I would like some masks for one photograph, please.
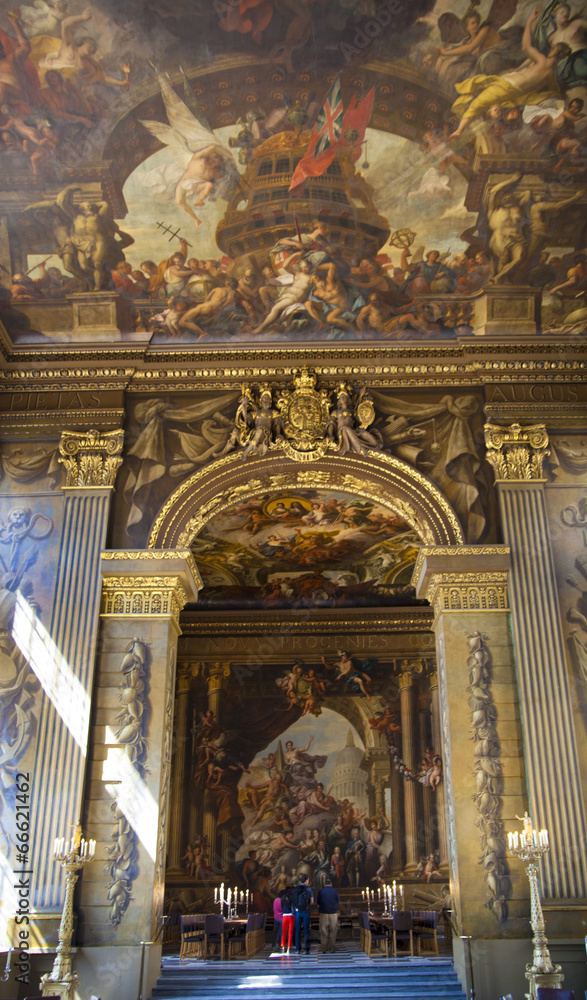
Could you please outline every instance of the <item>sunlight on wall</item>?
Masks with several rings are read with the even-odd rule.
[[[8,931],[9,921],[13,918],[18,906],[17,896],[13,884],[15,876],[7,858],[0,853],[0,947],[7,947],[8,943]]]
[[[125,748],[118,745],[112,730],[106,726],[105,742],[108,746],[107,757],[103,764],[102,779],[105,783],[108,794],[114,799],[135,832],[148,855],[154,862],[156,857],[158,822],[158,807],[144,781],[133,766],[127,755]]]
[[[17,591],[17,596],[12,634],[14,640],[40,682],[45,693],[49,698],[56,711],[84,755],[86,754],[90,706],[89,696],[56,645],[46,629],[38,619],[34,610],[21,593]]]

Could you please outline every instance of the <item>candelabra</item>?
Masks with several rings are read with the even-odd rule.
[[[532,821],[526,812],[523,818],[524,828],[520,835],[516,833],[508,833],[509,849],[514,856],[527,863],[526,872],[529,878],[531,914],[530,921],[533,933],[533,956],[532,963],[527,964],[525,974],[531,991],[525,995],[527,1000],[536,1000],[538,987],[561,988],[564,977],[560,966],[553,964],[549,951],[538,885],[538,860],[549,851],[548,831],[542,829],[539,833],[532,829]]]
[[[81,824],[77,823],[73,839],[66,842],[64,838],[56,839],[54,845],[54,860],[60,862],[66,873],[66,894],[58,934],[58,945],[55,961],[51,973],[43,976],[40,983],[42,996],[57,996],[70,1000],[75,1000],[76,990],[79,983],[79,976],[72,969],[72,953],[71,942],[73,931],[73,906],[74,888],[81,870],[94,856],[96,844],[95,840],[85,841],[81,835]]]

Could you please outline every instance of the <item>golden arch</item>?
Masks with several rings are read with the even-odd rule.
[[[158,549],[187,548],[209,520],[235,504],[261,494],[283,489],[333,489],[376,501],[404,519],[414,529],[426,545],[459,545],[464,543],[464,534],[454,510],[431,480],[400,459],[386,454],[327,456],[317,462],[297,464],[279,452],[262,458],[250,458],[243,462],[238,453],[233,453],[202,469],[184,481],[169,498],[158,515],[151,530],[148,547]]]

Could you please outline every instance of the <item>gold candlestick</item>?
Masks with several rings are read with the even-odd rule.
[[[43,976],[40,983],[42,996],[57,996],[70,1000],[75,1000],[75,995],[79,982],[79,975],[73,971],[71,941],[73,933],[73,906],[74,888],[81,870],[94,857],[96,842],[92,840],[86,842],[81,835],[81,824],[77,823],[73,839],[66,842],[64,838],[54,840],[54,859],[59,862],[66,872],[66,894],[59,928],[57,953],[51,973]]]
[[[529,982],[530,992],[525,995],[527,1000],[536,1000],[538,987],[561,988],[564,977],[560,965],[554,965],[549,952],[538,884],[538,861],[549,850],[548,831],[542,830],[538,833],[533,829],[530,817],[525,813],[523,818],[524,828],[521,834],[515,833],[508,834],[510,853],[527,863],[526,870],[529,879],[531,912],[530,921],[533,933],[533,956],[532,963],[527,964],[525,975]]]

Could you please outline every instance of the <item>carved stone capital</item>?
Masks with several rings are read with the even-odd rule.
[[[176,678],[176,689],[178,695],[186,695],[189,691],[192,678],[192,671],[184,665],[178,667]]]
[[[545,425],[539,424],[523,427],[519,424],[515,423],[507,427],[490,424],[485,424],[485,437],[487,452],[487,458],[494,468],[496,481],[543,481],[543,462],[545,457],[549,455],[549,440]]]
[[[190,550],[142,550],[134,551],[110,550],[101,553],[101,565],[103,580],[102,607],[101,612],[103,616],[170,618],[179,632],[179,614],[188,602],[196,601],[201,581]]]
[[[430,579],[427,596],[430,603],[433,607],[436,615],[446,611],[492,611],[508,609],[507,586],[507,572],[486,573],[481,576],[475,573],[433,574]]]
[[[64,464],[66,471],[65,488],[81,488],[114,487],[117,472],[122,462],[121,454],[123,445],[124,431],[121,429],[107,432],[94,430],[85,432],[63,431],[59,446],[60,456],[58,461]]]
[[[231,673],[231,664],[227,661],[201,661],[192,666],[193,675],[197,677],[200,673],[207,682],[209,694],[216,690],[222,689],[229,678]]]
[[[171,618],[179,632],[179,614],[189,599],[179,576],[117,576],[105,576],[103,581],[101,616],[122,617],[162,617]]]
[[[398,666],[397,680],[400,691],[404,688],[409,687],[413,685],[417,676],[423,672],[423,661],[419,660],[401,660]]]

